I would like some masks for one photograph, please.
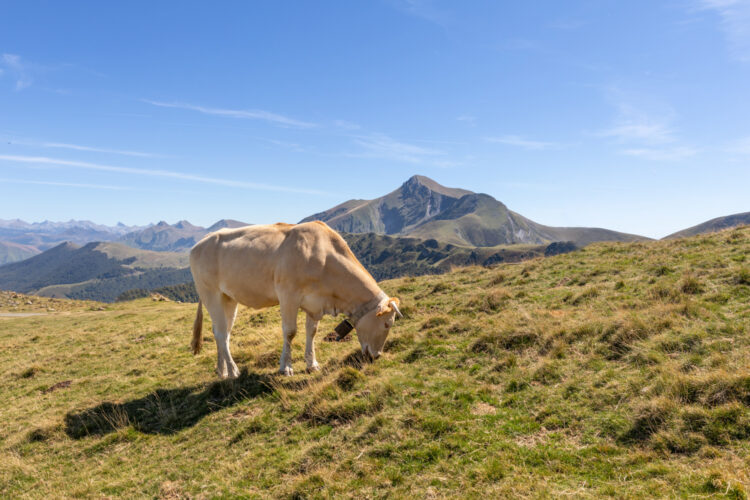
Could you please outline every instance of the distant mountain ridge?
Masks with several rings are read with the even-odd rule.
[[[178,252],[186,252],[208,233],[224,228],[246,227],[247,223],[230,219],[222,219],[207,228],[196,226],[183,219],[174,225],[161,221],[155,225],[126,234],[117,240],[117,241],[132,247],[146,250]]]
[[[462,189],[448,188],[424,176],[414,175],[390,194],[371,200],[349,200],[328,210],[307,217],[301,221],[322,220],[338,231],[353,233],[372,233],[432,239],[456,245],[480,247],[519,244],[542,245],[557,241],[569,241],[580,247],[598,241],[625,241],[648,240],[646,237],[599,228],[569,227],[552,227],[541,225],[510,210],[502,203],[487,194],[475,193]]]
[[[28,223],[19,219],[9,220],[0,220],[0,266],[10,263],[20,261],[39,254],[64,242],[70,242],[79,245],[85,245],[92,242],[115,241],[121,242],[132,247],[146,250],[183,252],[188,250],[207,233],[226,227],[241,227],[248,223],[230,219],[219,220],[208,228],[196,226],[185,220],[180,221],[173,225],[163,221],[145,226],[129,226],[119,223],[115,226],[100,225],[89,221],[80,221]]]
[[[129,226],[119,223],[115,226],[100,225],[87,220],[78,221],[56,222],[49,221],[30,223],[17,219],[9,220],[0,220],[0,265],[25,259],[67,241],[82,245],[86,244],[92,241],[111,241],[119,238],[126,233],[143,229],[146,226]]]
[[[120,235],[140,229],[146,226],[128,226],[120,222],[113,226],[102,225],[86,220],[70,220],[66,222],[55,222],[47,220],[40,222],[28,223],[20,219],[6,220],[0,219],[0,229],[15,230],[19,231],[52,233],[73,230],[86,230],[95,231]]]
[[[663,239],[672,239],[693,236],[700,234],[710,233],[739,226],[750,225],[750,212],[746,212],[715,218],[691,227],[687,228],[664,237]]]

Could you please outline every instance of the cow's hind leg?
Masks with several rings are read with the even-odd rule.
[[[296,301],[282,301],[280,304],[280,309],[282,322],[283,344],[279,373],[289,376],[293,375],[291,348],[291,340],[295,337],[297,329],[297,316],[299,305]]]
[[[309,314],[307,314],[306,325],[306,338],[305,359],[308,371],[319,371],[320,369],[319,365],[316,359],[314,344],[313,340],[318,328],[319,320],[314,318]]]
[[[237,378],[239,375],[239,371],[230,353],[229,342],[231,330],[234,322],[237,309],[237,302],[221,292],[217,292],[207,301],[204,304],[212,319],[213,325],[213,331],[217,347],[217,363],[216,372],[220,378]]]

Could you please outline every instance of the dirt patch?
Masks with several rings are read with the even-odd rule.
[[[493,406],[487,403],[481,401],[474,404],[471,409],[471,415],[493,415],[497,413],[497,409]]]
[[[543,427],[540,430],[532,434],[517,436],[514,441],[517,445],[529,448],[537,446],[539,444],[546,442],[551,431]]]
[[[334,331],[332,331],[324,337],[323,336],[323,341],[328,342],[347,342],[351,341],[353,337],[352,337],[351,333],[340,339],[339,338],[338,334]]]
[[[45,394],[52,392],[58,389],[66,388],[70,386],[72,382],[72,380],[66,380],[57,383],[42,391]]]

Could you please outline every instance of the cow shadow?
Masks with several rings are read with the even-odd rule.
[[[209,414],[234,405],[240,402],[259,397],[274,391],[274,386],[279,384],[272,375],[249,373],[245,368],[237,379],[213,382],[208,386],[197,385],[170,389],[159,389],[143,397],[122,403],[104,402],[94,407],[77,412],[69,412],[64,419],[66,435],[75,439],[96,435],[101,436],[131,425],[137,430],[144,433],[168,435],[193,426]]]

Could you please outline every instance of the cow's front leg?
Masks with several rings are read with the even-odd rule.
[[[318,328],[319,320],[315,319],[307,313],[306,326],[306,338],[305,359],[308,371],[319,371],[320,368],[315,355],[315,350],[313,340]]]
[[[282,303],[281,308],[283,343],[279,373],[288,376],[293,375],[291,348],[291,340],[295,337],[297,329],[297,316],[298,308],[297,304]]]

